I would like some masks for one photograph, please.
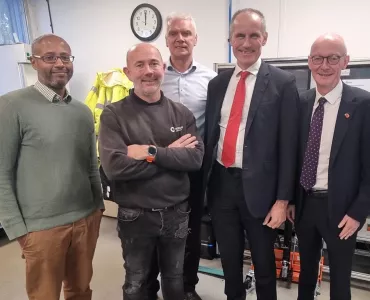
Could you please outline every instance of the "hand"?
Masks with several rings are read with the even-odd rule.
[[[177,140],[172,143],[167,147],[170,148],[179,148],[183,147],[190,148],[195,148],[195,147],[198,143],[195,136],[191,136],[191,134],[185,134]]]
[[[346,240],[350,237],[356,232],[360,225],[360,222],[352,218],[347,215],[345,215],[345,216],[342,220],[338,226],[338,228],[343,228],[339,236],[341,240],[345,239]]]
[[[278,228],[286,219],[288,202],[287,200],[277,200],[266,217],[264,221],[263,225],[266,225],[271,228],[274,229]]]
[[[294,224],[295,216],[295,205],[288,205],[287,212],[287,219],[293,224]]]
[[[147,145],[139,145],[136,144],[128,146],[128,150],[127,155],[128,156],[136,160],[144,160],[147,158],[148,154],[148,150],[149,146]]]
[[[20,245],[21,249],[25,248],[24,247],[25,242],[26,242],[27,235],[27,234],[20,237],[17,238],[17,240]]]

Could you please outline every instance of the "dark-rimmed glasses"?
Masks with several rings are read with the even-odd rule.
[[[64,63],[70,63],[74,61],[74,56],[66,55],[62,55],[58,56],[54,55],[47,55],[43,56],[33,55],[33,57],[43,60],[46,63],[57,63],[55,62],[59,59],[58,58]]]
[[[333,65],[337,65],[342,57],[346,56],[345,55],[341,56],[337,55],[331,55],[329,56],[325,56],[327,57],[321,56],[311,56],[311,60],[314,65],[319,65],[323,64],[324,60],[326,59],[328,64]]]

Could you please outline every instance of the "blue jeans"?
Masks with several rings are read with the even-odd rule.
[[[183,280],[183,267],[186,238],[188,234],[188,228],[189,214],[188,203],[186,202],[165,210],[155,210],[151,211],[140,209],[131,209],[120,207],[118,213],[118,234],[121,240],[123,252],[124,265],[126,272],[125,283],[123,287],[123,299],[128,300],[144,300],[148,299],[147,282],[148,275],[152,264],[151,263],[155,250],[157,252],[161,275],[161,281],[164,300],[184,299]]]

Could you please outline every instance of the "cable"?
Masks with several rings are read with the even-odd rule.
[[[52,19],[50,5],[50,0],[46,0],[48,6],[48,10],[50,22],[50,25],[52,33],[54,33],[54,31]]]

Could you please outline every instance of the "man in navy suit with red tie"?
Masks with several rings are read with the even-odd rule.
[[[308,91],[301,95],[301,109],[300,128],[298,193],[295,199],[296,205],[289,208],[288,219],[295,222],[299,245],[301,269],[299,283],[299,300],[313,300],[317,281],[322,239],[326,244],[329,258],[330,276],[330,300],[351,300],[350,284],[352,259],[355,249],[357,232],[364,223],[370,210],[370,93],[360,89],[346,85],[340,79],[341,71],[347,67],[349,59],[343,38],[335,34],[326,34],[321,36],[313,43],[308,63],[317,87]]]
[[[246,296],[243,280],[243,257],[246,231],[255,269],[257,300],[276,300],[276,271],[274,251],[275,231],[286,219],[286,212],[289,201],[293,200],[295,181],[298,128],[299,95],[296,88],[294,76],[284,71],[268,65],[260,60],[261,51],[267,40],[267,36],[265,18],[261,12],[253,9],[244,9],[235,13],[232,19],[230,30],[230,41],[237,63],[235,69],[223,72],[209,82],[207,99],[204,142],[206,150],[203,164],[204,176],[204,190],[207,190],[207,200],[220,252],[225,279],[225,292],[228,300],[244,300]]]

